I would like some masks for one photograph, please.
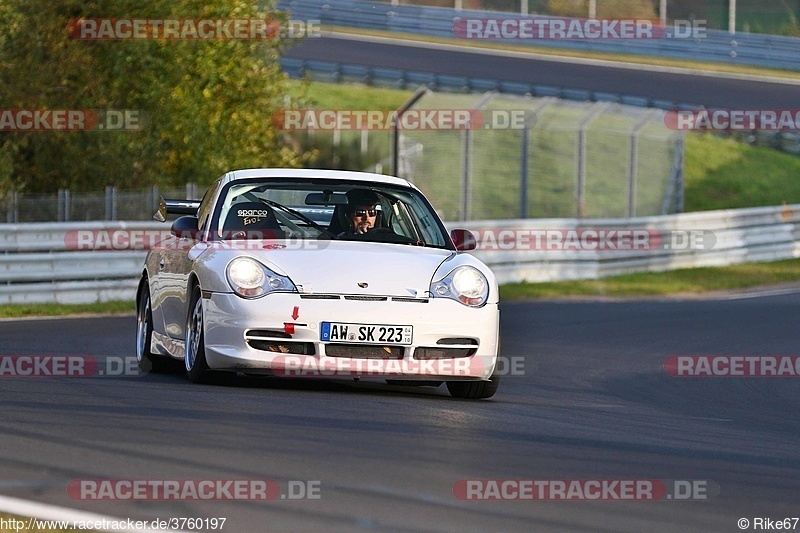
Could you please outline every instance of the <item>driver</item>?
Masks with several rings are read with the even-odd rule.
[[[376,208],[380,201],[376,194],[371,191],[360,189],[355,189],[346,193],[349,199],[346,215],[348,221],[350,225],[350,233],[361,235],[376,227],[379,212]]]

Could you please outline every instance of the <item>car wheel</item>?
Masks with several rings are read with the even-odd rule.
[[[453,397],[463,399],[484,399],[492,397],[496,392],[499,386],[500,377],[498,370],[501,357],[501,344],[499,340],[498,345],[498,363],[488,381],[450,381],[446,382],[447,389]]]
[[[137,322],[136,345],[136,354],[138,365],[141,371],[145,373],[158,373],[170,371],[169,363],[171,362],[164,357],[151,352],[151,344],[153,329],[153,323],[149,288],[145,279],[137,303]]]
[[[483,399],[492,397],[496,392],[499,386],[500,377],[496,375],[492,375],[489,381],[479,381],[475,382],[465,381],[449,381],[446,383],[448,390],[453,397],[463,399]]]
[[[193,290],[189,308],[186,331],[185,362],[186,371],[190,380],[195,383],[207,383],[211,381],[212,377],[212,371],[210,371],[206,360],[204,342],[204,322],[201,289],[197,285]]]

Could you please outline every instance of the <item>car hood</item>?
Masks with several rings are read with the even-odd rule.
[[[373,295],[413,297],[424,297],[429,288],[433,276],[439,266],[455,252],[447,250],[405,245],[343,241],[315,241],[297,244],[288,243],[283,249],[280,241],[266,242],[264,250],[248,250],[246,254],[257,259],[277,273],[287,275],[303,293]]]

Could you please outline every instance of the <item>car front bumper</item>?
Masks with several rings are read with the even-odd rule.
[[[206,360],[211,369],[299,377],[374,377],[431,380],[488,380],[497,365],[499,321],[498,304],[488,304],[480,308],[471,308],[449,299],[431,298],[422,302],[388,298],[384,301],[364,301],[339,299],[307,299],[296,293],[275,293],[258,299],[248,300],[229,293],[210,293],[204,299]],[[355,324],[411,325],[414,329],[410,345],[386,347],[386,356],[350,356],[347,343],[337,343],[338,352],[334,357],[332,343],[321,341],[321,325],[322,321]],[[254,348],[253,331],[287,332],[294,328],[289,339],[271,341],[273,348],[303,344],[308,347],[307,354]],[[468,356],[461,352],[458,357],[451,357],[447,351],[448,345],[436,344],[442,339],[469,339],[474,343]],[[438,354],[435,359],[420,359],[421,347]]]

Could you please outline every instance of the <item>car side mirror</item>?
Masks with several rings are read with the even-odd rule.
[[[181,216],[174,221],[171,227],[171,233],[177,237],[184,238],[196,239],[199,232],[198,225],[198,218],[194,216]]]
[[[165,222],[167,217],[167,205],[165,199],[159,195],[157,212],[153,215],[153,219],[160,222]]]
[[[452,241],[457,251],[466,251],[475,250],[477,247],[477,241],[473,233],[465,229],[453,229],[450,234]]]

